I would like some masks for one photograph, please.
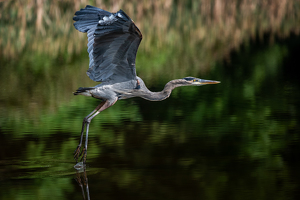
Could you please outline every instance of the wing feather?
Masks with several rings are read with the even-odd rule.
[[[136,79],[136,75],[135,62],[137,50],[142,39],[142,34],[131,19],[121,10],[116,13],[111,13],[92,6],[85,6],[87,7],[76,12],[73,20],[75,21],[74,25],[76,29],[82,32],[87,32],[88,42],[87,46],[90,60],[87,74],[92,80],[102,82],[108,81],[119,82]]]

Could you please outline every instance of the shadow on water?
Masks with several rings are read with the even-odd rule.
[[[71,20],[75,11],[81,6],[72,1],[24,5],[18,1],[6,1],[1,4],[1,24],[0,63],[0,199],[165,199],[273,199],[299,199],[300,183],[299,140],[300,128],[299,75],[296,70],[300,65],[298,57],[300,44],[299,31],[299,1],[273,1],[269,4],[252,1],[234,1],[226,5],[219,1],[204,0],[200,3],[194,1],[153,1],[138,3],[127,3],[121,6],[137,23],[144,35],[137,61],[138,74],[152,91],[160,91],[170,79],[191,76],[223,82],[215,86],[176,88],[170,98],[161,102],[151,102],[137,98],[121,101],[95,118],[90,127],[88,160],[86,171],[78,172],[73,168],[75,164],[72,154],[78,145],[83,117],[92,111],[99,103],[96,99],[72,96],[72,92],[80,86],[91,86],[96,85],[84,75],[87,68],[86,37],[75,34]],[[105,1],[103,8],[119,9],[119,4]],[[41,11],[46,14],[39,18]]]

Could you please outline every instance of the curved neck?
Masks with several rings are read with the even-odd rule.
[[[175,79],[177,80],[173,80],[167,83],[162,91],[158,92],[153,92],[149,90],[146,87],[146,91],[141,95],[139,96],[147,100],[154,101],[160,101],[164,100],[169,97],[173,89],[177,87],[183,86],[185,84],[183,84],[181,79]]]

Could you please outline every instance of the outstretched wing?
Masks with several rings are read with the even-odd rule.
[[[92,80],[102,82],[108,81],[119,82],[136,79],[136,75],[135,62],[137,50],[142,39],[142,34],[131,19],[121,10],[116,13],[112,13],[89,5],[87,7],[76,12],[73,20],[75,21],[74,25],[76,29],[82,32],[87,32],[88,40],[88,51],[90,60],[89,67],[87,74]]]

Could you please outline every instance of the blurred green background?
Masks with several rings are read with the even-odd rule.
[[[300,0],[198,0],[124,1],[120,0],[108,1],[68,0],[64,1],[28,0],[0,1],[0,188],[0,199],[82,199],[81,190],[76,173],[72,153],[78,145],[82,121],[98,104],[99,100],[71,94],[80,86],[92,86],[97,85],[84,74],[88,68],[87,35],[74,30],[72,18],[75,12],[89,4],[113,12],[122,9],[134,20],[144,36],[137,55],[137,75],[143,79],[150,90],[159,92],[169,80],[189,76],[221,81],[221,84],[201,87],[184,87],[175,89],[168,100],[160,102],[151,102],[136,98],[120,101],[93,119],[90,127],[87,175],[89,182],[90,199],[270,199],[300,199],[299,124],[299,94],[300,78],[298,73],[300,45]]]

